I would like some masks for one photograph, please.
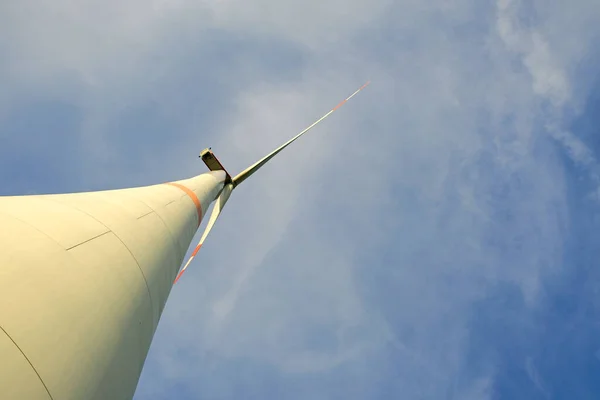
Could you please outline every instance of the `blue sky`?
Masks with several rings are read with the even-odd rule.
[[[402,1],[375,0],[280,2],[271,0],[65,1],[21,0],[0,5],[0,195],[82,191],[145,185],[193,176],[206,170],[196,155],[209,145],[232,172],[239,171],[312,122],[370,78],[373,84],[236,191],[203,249],[169,299],[138,386],[135,400],[180,398],[389,399],[597,399],[600,395],[600,274],[596,265],[600,255],[600,177],[598,127],[600,123],[600,23],[600,3],[594,0]]]

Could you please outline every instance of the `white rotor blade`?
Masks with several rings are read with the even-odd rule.
[[[200,249],[205,240],[229,198],[234,186],[230,183],[223,188],[214,205],[210,218],[201,238],[198,244],[192,253],[190,257],[186,263],[177,276],[173,283],[175,284],[180,278]]]
[[[174,285],[178,281],[198,252],[215,223],[231,194],[234,188],[248,178],[282,150],[296,140],[330,115],[367,86],[371,82],[367,82],[357,90],[345,99],[323,116],[291,139],[278,148],[239,174],[229,183],[227,183],[217,198],[208,223],[206,228],[198,244],[192,253],[190,257],[179,273],[174,281]],[[218,169],[222,169],[221,163],[218,163]],[[212,171],[211,165],[209,167]]]
[[[367,82],[352,94],[337,105],[326,114],[302,131],[297,135],[269,154],[236,176],[233,180],[234,187],[240,184],[254,173],[286,147],[326,118],[368,85],[371,82]]]

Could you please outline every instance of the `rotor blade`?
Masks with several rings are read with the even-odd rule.
[[[253,174],[271,159],[286,147],[326,118],[354,96],[371,83],[369,81],[345,99],[323,116],[298,134],[287,142],[248,168],[236,176],[233,180],[234,188]]]
[[[229,198],[231,193],[233,189],[233,184],[230,183],[225,186],[218,197],[215,203],[208,223],[198,244],[192,253],[190,257],[175,279],[173,284],[177,283],[177,282],[188,267],[200,249],[205,240]]]

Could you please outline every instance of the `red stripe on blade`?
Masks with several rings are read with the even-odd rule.
[[[191,253],[191,257],[197,256],[196,255],[200,249],[202,245],[200,243],[194,250],[192,254]]]
[[[180,271],[173,283],[173,284],[177,283],[177,282],[181,277],[185,271],[185,269],[181,270],[183,271]]]

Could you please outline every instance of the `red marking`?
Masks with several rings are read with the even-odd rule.
[[[352,97],[357,93],[363,89],[370,84],[370,81],[367,81],[364,85],[359,88],[353,95],[340,102],[337,106],[332,109],[331,112],[335,111],[343,105]]]
[[[168,182],[170,183],[166,183],[166,185],[170,185],[178,188],[185,192],[191,199],[194,203],[196,207],[198,218],[198,226],[200,225],[202,218],[202,209],[201,204],[195,193],[190,189],[185,186],[178,183],[172,182]]]
[[[202,245],[201,244],[196,247],[191,255],[191,257],[197,256],[196,255],[200,249]]]
[[[191,261],[196,255],[200,249],[202,245],[200,243],[194,250],[189,259],[188,262],[192,262]],[[184,272],[185,270],[185,266],[184,268],[177,276],[173,283],[174,285],[178,281]]]
[[[347,99],[344,100],[337,105],[337,106],[332,109],[332,111],[334,111],[341,107],[341,106],[347,102]]]
[[[184,272],[186,270],[184,269],[181,271],[180,271],[173,283],[173,284],[177,283],[177,282],[180,278]]]

